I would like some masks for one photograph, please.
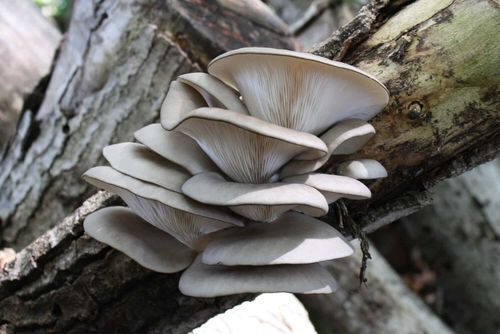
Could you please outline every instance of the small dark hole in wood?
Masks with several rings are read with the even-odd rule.
[[[65,124],[62,128],[63,133],[65,133],[65,134],[69,132],[70,130],[70,129],[69,125]]]
[[[60,306],[56,303],[54,303],[51,311],[52,315],[56,317],[60,317],[62,314],[62,310]]]

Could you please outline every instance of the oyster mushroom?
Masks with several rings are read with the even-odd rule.
[[[216,173],[202,173],[192,177],[182,185],[182,192],[189,197],[199,202],[212,205],[229,207],[233,211],[252,220],[260,222],[270,222],[274,220],[284,212],[295,209],[316,217],[325,215],[328,211],[328,204],[324,196],[317,190],[307,185],[303,184],[270,183],[262,184],[249,184],[226,181],[222,176]]]
[[[341,155],[354,153],[361,149],[375,134],[375,128],[364,120],[353,119],[340,122],[332,127],[319,138],[327,144],[328,152],[323,158],[316,159],[311,155],[306,152],[299,155],[292,160],[283,167],[280,173],[281,177],[284,177],[312,172],[317,170],[323,166],[329,159],[333,155]]]
[[[327,270],[318,264],[283,265],[265,266],[232,266],[210,265],[203,264],[199,255],[191,266],[184,271],[179,282],[179,289],[184,295],[207,298],[242,293],[285,292],[308,294],[331,293],[336,290],[337,284]]]
[[[329,205],[340,198],[344,198],[358,200],[369,199],[371,196],[371,192],[369,188],[361,182],[350,177],[335,175],[315,173],[310,174],[304,174],[282,179],[283,182],[304,184],[312,187],[320,191],[324,195]]]
[[[327,148],[324,142],[317,137],[311,134],[279,126],[266,122],[254,117],[223,109],[213,108],[199,108],[183,114],[178,117],[171,116],[167,113],[162,113],[162,126],[168,130],[176,130],[188,135],[193,138],[218,167],[234,181],[245,183],[265,183],[285,164],[296,155],[310,149],[312,156],[321,157],[327,153]]]
[[[388,91],[379,81],[372,76],[352,66],[306,53],[271,48],[251,47],[226,52],[213,60],[208,64],[208,72],[239,91],[242,96],[250,115],[274,124],[318,135],[340,120],[353,118],[369,120],[384,108],[388,101]]]
[[[352,255],[354,250],[339,232],[329,225],[306,215],[295,212],[287,212],[271,224],[263,224],[253,223],[243,228],[233,228],[217,232],[202,253],[202,262],[211,265],[219,264],[231,266],[238,265],[249,265],[253,266],[285,264],[301,264],[325,261]]]
[[[237,225],[243,225],[242,220],[226,212],[222,209],[208,206],[195,202],[181,194],[134,178],[121,173],[110,167],[102,166],[91,168],[82,176],[87,182],[95,186],[117,194],[126,202],[129,207],[143,219],[158,228],[170,234],[183,243],[194,249],[200,249],[206,241],[205,236],[210,233]]]
[[[358,160],[347,161],[340,164],[337,169],[337,173],[351,178],[358,179],[374,179],[387,177],[387,171],[378,161],[370,159],[362,159]]]
[[[188,136],[176,131],[168,131],[162,128],[160,124],[152,124],[142,128],[134,133],[135,138],[150,149],[166,159],[175,163],[186,169],[190,173],[194,175],[201,172],[208,171],[220,171],[217,167],[203,151],[194,140]]]
[[[181,271],[190,265],[196,256],[195,252],[187,247],[170,235],[158,229],[145,221],[138,216],[130,209],[123,207],[108,207],[93,213],[87,216],[84,222],[85,232],[95,239],[108,245],[122,252],[143,266],[151,270],[163,273],[171,273]]]

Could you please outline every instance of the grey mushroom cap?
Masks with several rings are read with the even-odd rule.
[[[206,73],[200,72],[195,72],[193,73],[189,73],[179,76],[177,80],[180,82],[190,86],[196,90],[204,99],[209,107],[214,107],[227,109],[244,114],[249,114],[245,106],[240,99],[237,91],[226,85],[218,79]]]
[[[251,115],[275,124],[315,134],[320,134],[336,122],[349,118],[370,119],[384,108],[388,101],[388,91],[376,78],[352,66],[306,53],[269,48],[251,47],[227,52],[212,60],[208,66],[208,72],[240,92],[250,114]]]
[[[325,261],[352,255],[354,250],[347,240],[334,228],[323,222],[308,216],[295,212],[289,212],[284,214],[271,224],[264,224],[252,223],[243,228],[234,228],[216,232],[202,254],[202,262],[211,265],[220,264],[229,266],[240,265],[249,265],[253,266],[287,264],[301,264]]]
[[[95,239],[112,247],[122,252],[137,262],[144,267],[157,272],[166,273],[173,273],[183,270],[191,264],[196,256],[196,253],[178,241],[173,237],[148,223],[134,213],[130,209],[123,207],[108,207],[95,212],[86,217],[84,224],[84,228],[86,233]]]
[[[371,198],[371,192],[369,188],[361,182],[353,178],[345,176],[316,173],[312,173],[310,174],[304,174],[285,178],[281,181],[286,182],[304,184],[315,188],[323,194],[329,204],[334,202],[340,198],[346,198],[356,200],[362,200]]]
[[[220,171],[217,167],[203,151],[193,139],[182,133],[175,131],[167,131],[159,124],[152,124],[142,128],[134,133],[135,138],[140,142],[156,153],[168,160],[186,169],[190,174],[194,175],[201,172],[208,171]]]
[[[226,211],[222,208],[211,207],[194,201],[179,193],[171,191],[147,182],[142,181],[121,173],[110,167],[102,166],[89,169],[83,176],[86,181],[95,186],[119,195],[136,214],[154,226],[170,234],[183,243],[194,249],[202,248],[207,239],[206,235],[225,228],[244,225],[242,219]]]
[[[359,160],[345,161],[338,166],[337,171],[338,174],[346,176],[357,179],[374,179],[387,177],[387,171],[378,161],[370,159],[361,159]]]
[[[244,183],[265,183],[285,164],[296,155],[308,150],[314,151],[313,155],[317,157],[324,156],[327,152],[327,148],[324,142],[317,137],[311,134],[278,126],[261,120],[254,117],[223,109],[213,108],[201,108],[186,113],[179,117],[162,112],[162,126],[169,130],[174,129],[188,135],[194,139],[203,150],[220,169],[233,180]]]
[[[281,168],[280,175],[282,178],[290,176],[314,172],[323,166],[329,159],[333,155],[342,155],[355,153],[363,147],[375,134],[375,130],[372,125],[363,120],[355,119],[349,119],[336,124],[322,135],[319,138],[326,143],[329,152],[323,157],[316,159],[312,155],[307,152],[302,153],[289,162]]]
[[[336,282],[326,269],[319,264],[260,266],[231,266],[209,265],[203,264],[199,255],[191,266],[182,274],[179,283],[179,289],[184,295],[207,298],[244,293],[285,292],[307,294],[327,294],[335,291],[337,287]]]
[[[227,181],[220,175],[216,173],[201,173],[192,177],[183,184],[182,189],[183,193],[195,200],[207,204],[221,206],[226,206],[241,215],[255,221],[264,222],[269,222],[274,220],[281,214],[294,208],[313,216],[324,216],[328,211],[328,203],[322,194],[314,188],[304,184],[269,183],[263,184],[253,184],[239,183]]]
[[[190,175],[181,167],[169,161],[150,150],[144,145],[136,143],[121,143],[107,146],[103,150],[103,154],[106,159],[114,169],[137,179],[155,184],[175,192],[181,192],[181,187],[184,182],[190,178]]]

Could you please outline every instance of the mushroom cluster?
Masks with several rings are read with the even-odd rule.
[[[382,178],[387,173],[380,163],[369,159],[343,162],[339,167],[337,175],[316,173],[332,155],[346,155],[358,150],[374,135],[375,130],[367,121],[384,108],[388,101],[388,91],[375,78],[351,66],[309,54],[268,48],[244,48],[225,53],[208,64],[208,73],[183,74],[171,83],[161,109],[161,124],[148,125],[134,133],[138,143],[122,143],[104,147],[103,154],[110,165],[91,168],[82,176],[87,182],[119,195],[129,206],[105,208],[89,215],[84,222],[85,231],[92,237],[121,251],[146,268],[163,273],[172,273],[186,269],[180,278],[179,289],[187,296],[206,297],[251,292],[330,293],[335,290],[335,280],[319,263],[353,254],[352,246],[331,226],[315,218],[326,215],[330,204],[340,198],[369,199],[371,192],[359,179]]]

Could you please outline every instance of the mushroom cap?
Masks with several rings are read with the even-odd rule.
[[[228,85],[237,89],[241,94],[250,114],[275,124],[315,134],[319,134],[338,121],[349,118],[370,119],[384,108],[388,101],[388,91],[376,78],[352,66],[310,54],[286,50],[256,47],[249,47],[226,52],[213,60],[208,64],[208,72]]]
[[[168,91],[166,96],[162,104],[160,114],[162,118],[164,113],[168,108],[168,112],[173,115],[181,115],[192,110],[203,107],[207,107],[208,104],[201,94],[199,94],[197,90],[192,88],[191,86],[181,82],[175,80],[170,83]]]
[[[361,149],[375,134],[376,131],[372,125],[363,120],[355,119],[349,119],[336,124],[321,136],[319,137],[327,144],[329,155],[345,155],[354,153]],[[308,153],[310,152],[306,152],[296,157],[297,160],[310,160],[315,158]]]
[[[142,266],[154,271],[165,273],[173,273],[183,270],[191,264],[196,256],[196,253],[178,241],[173,237],[148,223],[135,214],[130,208],[120,207],[108,207],[95,212],[86,217],[84,224],[85,232],[93,238],[114,248],[122,252],[137,262]]]
[[[337,284],[328,271],[319,264],[284,265],[266,266],[231,266],[209,265],[203,264],[199,255],[191,266],[182,274],[179,283],[179,289],[184,295],[209,298],[213,297],[243,293],[285,292],[309,294],[331,293],[336,290]]]
[[[192,175],[206,171],[220,171],[217,167],[203,151],[194,140],[190,137],[180,132],[174,131],[167,131],[159,124],[152,124],[142,128],[134,133],[135,138],[150,149],[168,160],[177,164],[185,169]]]
[[[222,171],[236,181],[246,183],[265,183],[287,162],[296,155],[308,150],[314,151],[313,156],[320,157],[326,155],[327,149],[325,143],[315,136],[311,134],[278,126],[261,120],[254,117],[227,110],[215,108],[200,108],[176,117],[171,117],[166,113],[162,113],[162,126],[168,129],[176,129],[193,138],[203,150]]]
[[[372,125],[363,120],[355,119],[351,119],[337,123],[319,138],[325,142],[328,148],[328,154],[316,160],[313,155],[306,152],[300,154],[283,166],[279,174],[282,178],[290,176],[314,172],[323,166],[329,159],[331,155],[337,155],[350,154],[354,153],[363,147],[375,134],[375,130]]]
[[[227,206],[232,210],[254,221],[263,221],[267,222],[272,221],[284,212],[294,208],[313,216],[324,216],[328,211],[328,204],[322,194],[312,187],[302,184],[289,184],[277,183],[255,184],[236,183],[227,181],[220,175],[216,173],[202,173],[192,177],[182,185],[182,192],[189,197],[197,201],[207,204],[222,206]]]
[[[194,249],[200,249],[206,241],[205,235],[234,225],[243,226],[242,220],[221,208],[212,207],[194,201],[181,194],[166,189],[134,178],[121,173],[110,167],[100,166],[89,169],[83,176],[86,181],[95,186],[117,194],[125,201],[130,208],[142,218],[156,227],[170,234],[183,243]]]
[[[327,174],[315,173],[311,173],[284,178],[281,182],[286,182],[304,184],[315,188],[323,194],[329,204],[334,202],[340,198],[346,198],[356,200],[371,199],[371,192],[369,188],[361,182],[351,177]]]
[[[209,107],[214,107],[231,110],[239,113],[248,114],[247,109],[239,98],[239,93],[232,88],[226,85],[218,79],[206,73],[200,72],[194,72],[181,75],[177,78],[178,81],[194,88],[204,99]]]
[[[232,266],[237,265],[249,265],[253,266],[287,264],[299,264],[320,262],[353,255],[354,249],[336,229],[323,222],[308,216],[295,212],[289,212],[284,214],[271,224],[264,224],[252,223],[243,228],[234,228],[217,232],[202,253],[202,262],[211,265],[219,264]]]
[[[356,179],[374,179],[387,177],[387,171],[378,161],[370,159],[361,159],[359,160],[345,161],[338,166],[337,171],[338,174],[342,175]]]
[[[179,166],[167,160],[150,150],[144,145],[136,143],[120,143],[104,147],[103,154],[106,159],[115,170],[133,177],[137,179],[155,184],[175,192],[181,192],[181,187],[184,182],[189,179],[190,175],[183,169]]]

